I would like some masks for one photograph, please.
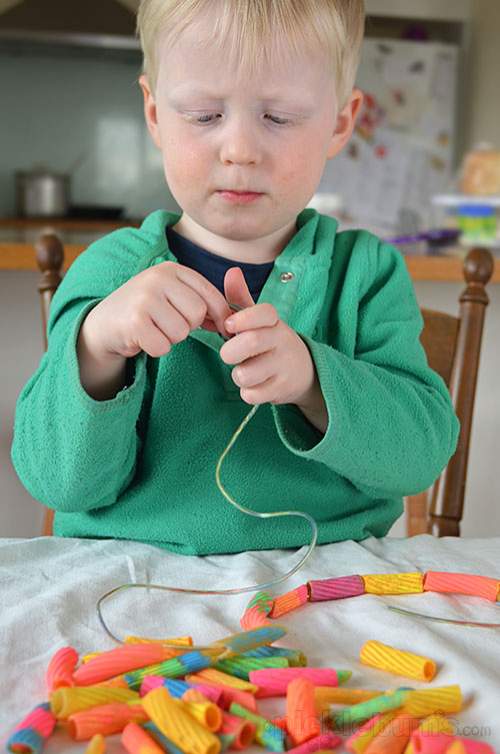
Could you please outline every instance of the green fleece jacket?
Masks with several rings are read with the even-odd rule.
[[[148,216],[140,228],[121,228],[93,243],[71,266],[53,300],[48,328],[49,346],[37,370],[20,393],[16,409],[12,461],[21,480],[33,497],[55,510],[55,533],[60,536],[135,539],[185,554],[229,553],[255,549],[297,547],[310,541],[310,526],[300,518],[259,519],[242,513],[227,502],[216,485],[215,470],[218,458],[251,406],[243,402],[219,351],[224,341],[218,333],[197,329],[162,358],[152,358],[141,352],[136,358],[130,384],[110,400],[95,401],[81,387],[76,351],[78,331],[90,309],[141,270],[167,260],[176,261],[167,244],[166,227],[179,221],[179,214],[158,210]],[[307,208],[297,216],[297,232],[278,257],[258,300],[274,304],[281,318],[301,336],[311,352],[328,412],[328,429],[323,436],[294,405],[261,405],[238,439],[222,465],[221,480],[228,493],[242,505],[260,512],[294,509],[309,512],[318,523],[318,543],[384,536],[402,512],[402,496],[424,490],[434,481],[455,450],[459,428],[445,384],[428,366],[419,338],[423,322],[404,260],[398,251],[364,230],[337,232],[337,221]]]

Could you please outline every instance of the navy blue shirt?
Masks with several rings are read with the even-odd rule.
[[[194,269],[213,284],[220,292],[224,295],[224,277],[228,269],[236,266],[241,268],[253,299],[256,301],[266,281],[274,266],[274,262],[258,263],[237,262],[214,254],[186,239],[168,226],[166,230],[169,247],[180,264]]]

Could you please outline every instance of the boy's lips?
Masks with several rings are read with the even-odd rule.
[[[231,202],[236,203],[248,203],[253,201],[263,195],[260,192],[235,190],[227,189],[222,189],[215,192],[218,194],[224,199]]]

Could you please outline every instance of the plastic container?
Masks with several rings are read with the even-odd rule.
[[[436,225],[457,228],[460,232],[458,242],[465,247],[481,245],[493,249],[500,249],[500,196],[483,196],[459,194],[434,195],[432,202],[435,209],[434,221]]]

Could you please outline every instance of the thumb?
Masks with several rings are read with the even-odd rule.
[[[225,297],[229,305],[235,304],[239,307],[244,308],[254,305],[254,301],[251,295],[241,268],[237,267],[231,267],[226,273],[224,280]]]

